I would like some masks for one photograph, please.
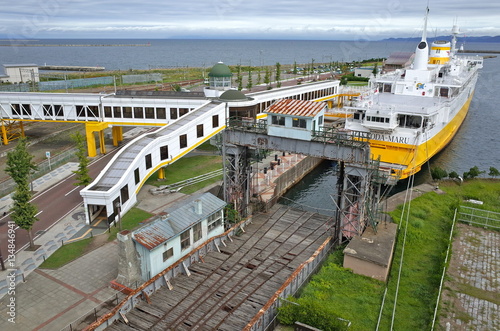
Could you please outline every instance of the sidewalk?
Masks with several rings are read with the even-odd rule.
[[[65,241],[84,226],[84,220],[82,223],[83,211],[75,210],[62,222],[58,222],[51,228],[43,233],[38,233],[34,234],[34,240],[36,244],[41,246],[37,251],[27,251],[23,248],[18,251],[15,262],[16,283],[22,282],[24,278],[35,269],[60,246],[63,240]],[[71,162],[55,169],[46,175],[38,179],[33,182],[33,191],[38,192],[46,190],[61,180],[66,178],[72,174],[72,171],[77,169],[78,163]],[[13,271],[0,271],[0,299],[8,292],[7,275]],[[0,199],[0,211],[8,211],[12,203],[11,194]]]

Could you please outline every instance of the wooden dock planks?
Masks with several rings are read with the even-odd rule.
[[[328,217],[276,205],[268,214],[254,216],[253,222],[245,228],[245,233],[226,242],[227,247],[221,246],[221,252],[210,252],[204,256],[205,263],[197,263],[190,266],[191,278],[183,274],[171,280],[173,287],[173,291],[163,288],[151,296],[151,306],[145,302],[126,315],[134,329],[143,330],[187,330],[195,328],[204,329],[235,330],[240,329],[247,324],[299,265],[307,260],[327,237],[325,227]],[[118,321],[119,330],[128,330],[128,326]]]

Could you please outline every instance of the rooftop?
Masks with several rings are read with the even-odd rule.
[[[25,67],[38,67],[38,65],[36,64],[4,64],[2,65],[6,68]]]
[[[265,112],[268,113],[288,115],[292,116],[309,117],[314,117],[325,108],[325,104],[318,102],[309,101],[290,99],[283,99],[278,101],[269,107]]]
[[[221,62],[219,62],[213,66],[208,75],[210,77],[230,77],[233,75],[232,74],[229,67]]]
[[[153,249],[165,242],[171,238],[176,236],[188,229],[193,225],[225,207],[226,203],[222,200],[210,193],[192,195],[191,197],[179,204],[173,206],[165,211],[165,214],[158,219],[144,226],[133,232],[132,236],[134,240],[149,250]],[[197,211],[197,204],[200,204]]]

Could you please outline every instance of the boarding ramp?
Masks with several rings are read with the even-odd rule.
[[[137,201],[137,195],[141,187],[150,176],[159,171],[159,177],[163,177],[163,167],[174,162],[225,128],[225,104],[218,101],[207,101],[204,105],[162,128],[157,129],[153,132],[147,133],[133,140],[119,151],[97,178],[88,186],[81,191],[85,206],[87,223],[100,219],[112,223],[117,219],[118,213],[124,215]]]

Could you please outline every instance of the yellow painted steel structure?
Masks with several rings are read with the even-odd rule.
[[[128,123],[106,122],[73,121],[47,120],[28,120],[24,119],[12,120],[8,120],[2,119],[0,129],[1,130],[2,142],[5,145],[14,140],[24,136],[24,127],[23,122],[50,122],[73,123],[78,123],[85,124],[85,130],[89,157],[93,157],[97,156],[96,133],[99,140],[99,148],[101,154],[106,154],[104,130],[111,127],[112,131],[113,146],[118,146],[123,140],[123,126],[144,126],[144,123]],[[154,124],[149,124],[146,126],[163,126],[168,123]]]
[[[1,124],[0,129],[1,129],[2,143],[7,146],[9,142],[19,138],[25,136],[24,130],[24,126],[22,121],[11,121],[1,120]]]

